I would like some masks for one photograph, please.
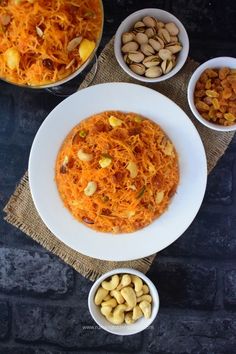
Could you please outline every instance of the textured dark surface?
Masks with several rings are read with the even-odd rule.
[[[209,177],[206,194],[200,211],[190,227],[179,240],[159,254],[151,268],[149,275],[158,288],[161,298],[161,307],[159,315],[152,326],[142,333],[131,337],[118,337],[107,333],[97,327],[90,316],[87,307],[87,295],[92,284],[22,233],[4,222],[1,215],[0,226],[0,354],[33,354],[98,353],[179,354],[236,354],[236,167],[236,139],[234,139],[227,151]],[[121,21],[129,14],[144,7],[157,7],[165,9],[176,15],[185,25],[190,37],[190,56],[201,63],[212,57],[227,55],[236,57],[236,32],[235,28],[236,12],[236,2],[228,0],[223,1],[185,0],[147,1],[129,0],[105,0],[105,26],[101,49],[111,37]],[[47,115],[61,100],[44,91],[35,92],[19,88],[0,82],[0,210],[4,206],[26,169],[31,145],[36,132]]]

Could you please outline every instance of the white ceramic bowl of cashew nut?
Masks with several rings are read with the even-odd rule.
[[[128,75],[140,81],[154,83],[168,79],[177,73],[183,66],[188,56],[189,50],[189,41],[187,33],[182,23],[172,14],[163,10],[154,8],[148,8],[137,11],[128,16],[120,25],[115,35],[114,50],[116,58],[119,64]]]
[[[88,299],[88,304],[91,315],[97,324],[106,331],[118,335],[131,335],[142,331],[152,324],[157,315],[159,308],[159,296],[156,287],[149,278],[142,273],[136,270],[128,268],[119,268],[103,274],[93,285],[90,291]]]

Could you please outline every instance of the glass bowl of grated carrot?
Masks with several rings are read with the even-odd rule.
[[[64,84],[78,75],[87,67],[94,57],[101,40],[103,28],[104,16],[102,0],[88,0],[84,1],[78,0],[50,0],[38,0],[34,1],[30,0],[9,0],[0,3],[0,79],[15,85],[37,89],[53,87]]]

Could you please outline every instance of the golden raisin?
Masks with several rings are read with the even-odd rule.
[[[208,105],[202,101],[200,101],[196,103],[196,106],[199,111],[209,111],[210,108],[209,105]]]
[[[221,112],[217,112],[216,115],[217,118],[223,118],[223,113]]]
[[[222,97],[225,99],[227,99],[231,97],[232,95],[232,90],[230,88],[226,87],[227,88],[224,88]]]
[[[211,79],[209,79],[206,81],[205,88],[206,90],[207,88],[207,90],[211,88]]]
[[[216,117],[216,113],[214,107],[210,107],[209,113],[209,117],[212,119]]]
[[[229,107],[228,110],[228,112],[234,114],[232,115],[236,116],[236,107]]]
[[[220,68],[219,71],[219,78],[222,80],[224,80],[229,73],[230,73],[230,69],[227,67],[222,67],[224,68]]]
[[[230,85],[227,79],[225,79],[221,81],[221,85],[223,88],[228,87],[230,87]]]
[[[206,69],[205,72],[209,78],[213,78],[218,77],[218,74],[215,70],[211,69]]]
[[[200,77],[200,80],[202,83],[206,83],[208,79],[208,77],[206,73],[207,72],[203,72]]]
[[[204,83],[202,83],[199,81],[196,83],[196,87],[195,88],[199,90],[204,89]],[[227,83],[228,83],[228,82],[227,81]]]
[[[232,74],[227,76],[227,81],[232,84],[234,82],[236,82],[236,74]]]
[[[205,92],[202,88],[202,90],[196,90],[195,93],[195,97],[201,97],[205,96]]]
[[[209,97],[218,97],[219,95],[216,91],[212,90],[206,90],[206,95]]]
[[[236,101],[236,93],[233,93],[231,97],[230,96],[229,101]]]
[[[207,120],[210,120],[208,113],[204,112],[200,114],[202,115],[202,117]]]
[[[211,98],[207,96],[203,98],[203,100],[206,104],[211,105],[212,103],[212,98]]]
[[[218,110],[220,107],[220,106],[219,102],[217,98],[213,98],[212,101],[212,105],[213,103],[214,108]]]
[[[224,118],[228,121],[232,122],[235,121],[236,117],[236,116],[235,116],[231,113],[225,113],[224,116]]]
[[[225,106],[220,106],[219,110],[221,111],[219,112],[225,113],[227,109]]]

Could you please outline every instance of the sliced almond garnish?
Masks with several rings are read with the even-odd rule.
[[[39,37],[42,38],[44,34],[40,27],[36,26],[36,32]]]
[[[75,60],[75,59],[74,57],[66,67],[65,69],[67,70],[74,64]]]
[[[70,52],[74,50],[81,42],[82,40],[82,36],[78,36],[80,37],[76,37],[71,40],[68,44],[67,47],[68,52]]]

